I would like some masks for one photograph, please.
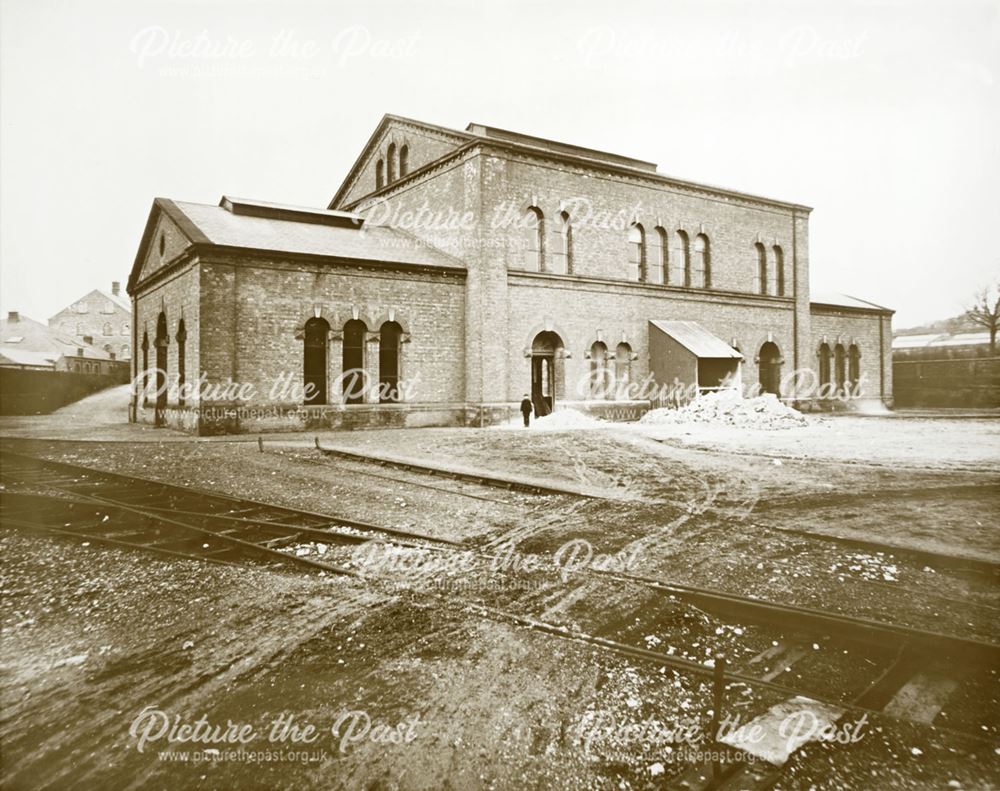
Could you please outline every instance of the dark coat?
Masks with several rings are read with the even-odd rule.
[[[528,398],[524,398],[521,402],[520,407],[522,414],[527,415],[532,413],[533,407],[532,401]]]

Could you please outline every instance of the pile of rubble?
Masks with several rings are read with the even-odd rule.
[[[574,409],[567,408],[561,409],[542,417],[531,416],[530,427],[533,429],[551,431],[582,429],[591,429],[605,427],[607,423]],[[496,427],[504,429],[523,429],[523,419],[519,414],[518,417]]]
[[[728,425],[744,428],[771,430],[807,425],[807,418],[796,410],[784,404],[772,393],[746,399],[736,390],[725,390],[701,396],[681,408],[663,408],[650,411],[642,418],[641,423],[656,425],[679,425],[697,423]]]

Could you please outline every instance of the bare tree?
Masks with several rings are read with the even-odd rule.
[[[996,355],[996,339],[998,328],[1000,324],[1000,281],[984,288],[977,294],[971,307],[967,309],[966,314],[969,320],[978,325],[985,327],[989,333],[990,339],[990,355]]]

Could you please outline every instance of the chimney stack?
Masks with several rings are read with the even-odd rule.
[[[120,295],[120,281],[112,281],[111,288],[112,293],[115,297]]]
[[[19,322],[19,313],[16,311],[10,311],[8,314],[8,321],[13,322]]]

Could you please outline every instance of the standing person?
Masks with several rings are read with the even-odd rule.
[[[524,394],[523,398],[520,405],[520,409],[522,413],[524,423],[524,427],[529,427],[530,418],[533,407],[532,402],[528,394]]]

